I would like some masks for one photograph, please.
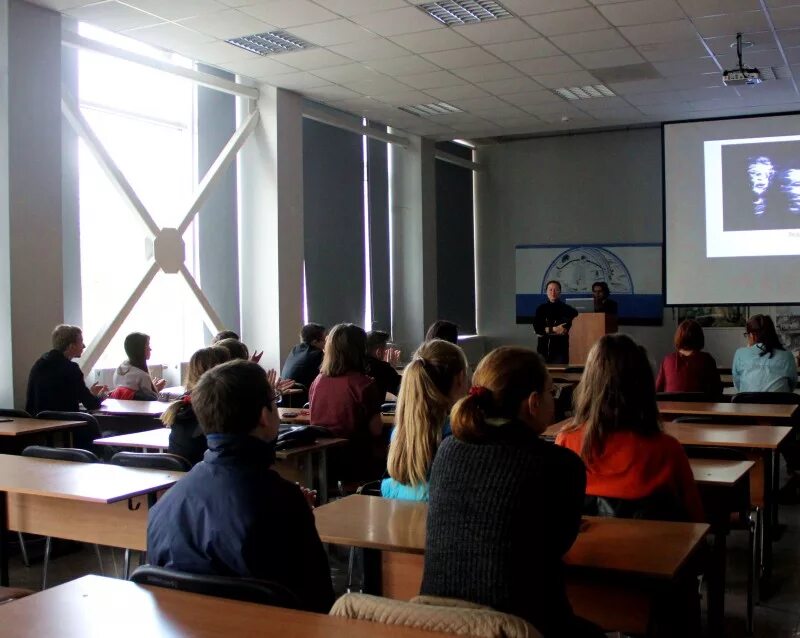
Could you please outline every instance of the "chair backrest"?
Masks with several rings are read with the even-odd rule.
[[[35,418],[43,419],[47,419],[71,421],[81,421],[91,426],[95,427],[98,434],[100,433],[100,428],[98,419],[91,414],[84,412],[54,411],[42,411],[37,414]]]
[[[670,521],[689,521],[688,515],[684,507],[675,496],[667,492],[659,492],[640,499],[627,499],[587,495],[584,498],[583,514],[589,516],[597,516],[632,519]]]
[[[366,495],[371,496],[382,496],[381,487],[382,479],[377,479],[379,480],[370,481],[359,486],[356,490],[356,494]]]
[[[136,568],[130,579],[137,584],[161,587],[230,599],[289,608],[299,608],[300,604],[296,595],[283,585],[267,581],[255,579],[212,575],[195,574],[147,565]]]
[[[25,418],[32,418],[32,415],[23,410],[12,409],[8,408],[0,408],[0,417]]]
[[[541,638],[541,633],[522,618],[497,611],[487,607],[459,600],[424,596],[417,597],[408,602],[364,594],[348,593],[337,600],[330,611],[330,615],[409,627],[431,631],[482,638]]]
[[[183,457],[172,453],[147,453],[122,451],[114,454],[108,463],[125,467],[187,472],[192,468],[191,463]]]
[[[658,392],[656,395],[658,401],[671,401],[694,402],[716,402],[719,398],[718,396],[700,392]]]
[[[23,449],[22,456],[65,461],[91,463],[97,463],[100,459],[93,453],[87,450],[76,448],[55,448],[44,446],[32,445]]]
[[[791,405],[800,405],[800,395],[790,392],[740,392],[732,396],[732,403],[774,404]]]

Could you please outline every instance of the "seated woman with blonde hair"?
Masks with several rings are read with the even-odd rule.
[[[404,371],[398,397],[395,425],[389,450],[387,469],[390,477],[381,482],[381,492],[383,497],[407,500],[428,501],[428,478],[435,453],[444,436],[450,434],[449,414],[453,404],[467,393],[467,360],[461,348],[447,341],[437,339],[421,344]]]
[[[629,336],[622,334],[610,334],[602,337],[590,351],[582,378],[576,390],[573,423],[560,432],[555,442],[579,454],[587,467],[586,494],[607,499],[619,499],[630,507],[630,502],[640,502],[644,518],[664,518],[697,522],[704,521],[702,503],[685,451],[677,440],[663,432],[655,394],[655,384],[646,351]]]

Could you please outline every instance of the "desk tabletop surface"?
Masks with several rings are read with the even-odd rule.
[[[33,434],[70,428],[83,425],[83,421],[65,420],[57,420],[13,417],[10,421],[0,421],[0,436],[19,436],[29,434]]]
[[[0,455],[0,491],[11,493],[25,494],[91,502],[110,503],[168,488],[180,479],[182,472],[129,468],[99,463],[82,463],[25,457],[13,455]]]
[[[86,576],[0,606],[0,624],[5,638],[58,636],[62,638],[81,638],[120,635],[156,638],[177,638],[187,636],[198,638],[221,638],[229,636],[271,636],[285,638],[433,638],[446,635],[407,628],[199,595],[164,588],[140,586],[128,581],[96,576]]]
[[[102,415],[125,416],[139,416],[160,417],[169,405],[169,402],[157,401],[144,401],[112,399],[105,399],[99,409],[94,413]]]
[[[281,423],[304,425],[310,425],[310,414],[308,409],[290,408],[284,408],[280,407],[279,410],[280,419]],[[395,414],[382,414],[381,417],[384,425],[394,425]]]
[[[163,427],[145,431],[103,438],[94,440],[94,444],[130,448],[166,450],[169,446],[169,428]],[[285,459],[309,452],[315,452],[330,447],[340,446],[346,443],[347,439],[337,438],[321,438],[308,445],[277,451],[276,455],[277,459]]]
[[[798,405],[733,403],[664,401],[658,401],[659,412],[666,414],[699,415],[730,416],[775,419],[787,419],[792,417]]]
[[[695,481],[700,485],[713,485],[725,487],[732,487],[748,473],[755,464],[752,460],[731,460],[690,458],[690,464]]]
[[[708,525],[702,524],[587,517],[587,525],[565,557],[565,562],[569,565],[582,568],[595,569],[648,577],[672,579],[698,547],[709,529]],[[316,508],[314,512],[318,531],[323,542],[416,554],[424,553],[427,504],[368,496],[354,495]]]
[[[735,425],[691,423],[679,423],[667,421],[663,423],[664,432],[676,438],[683,446],[701,446],[734,447],[750,449],[776,449],[791,432],[791,428],[787,426],[757,425]],[[549,426],[543,436],[554,438],[564,426],[569,425],[573,421],[569,418]]]

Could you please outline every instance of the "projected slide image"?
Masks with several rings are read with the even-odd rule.
[[[704,142],[706,258],[730,257],[800,255],[800,135],[715,140]]]
[[[800,141],[730,145],[722,146],[723,231],[789,229],[800,229]]]

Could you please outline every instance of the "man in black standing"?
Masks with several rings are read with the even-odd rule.
[[[546,286],[547,301],[537,308],[533,324],[535,332],[539,335],[537,350],[545,359],[546,363],[569,363],[569,331],[573,319],[579,314],[574,308],[561,301],[561,284],[555,280],[550,280]]]

